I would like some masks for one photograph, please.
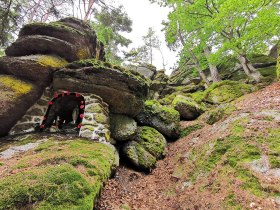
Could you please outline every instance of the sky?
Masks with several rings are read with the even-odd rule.
[[[128,48],[138,47],[141,45],[143,45],[142,36],[146,35],[149,27],[151,27],[156,31],[157,35],[162,43],[162,48],[163,54],[167,63],[166,72],[168,74],[172,73],[169,68],[173,67],[176,62],[176,53],[169,50],[166,44],[163,31],[160,31],[163,29],[162,20],[166,20],[169,12],[169,8],[160,7],[159,5],[150,3],[149,0],[119,0],[118,3],[123,5],[128,15],[133,21],[133,30],[131,33],[125,34],[126,37],[132,40],[132,44]],[[158,70],[163,68],[162,62],[162,58],[160,52],[155,52],[154,55],[155,59],[153,65],[157,67]]]

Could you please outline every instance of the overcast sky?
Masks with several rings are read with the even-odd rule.
[[[162,48],[165,59],[168,63],[166,70],[167,70],[171,67],[173,67],[176,62],[176,53],[172,52],[167,48],[164,36],[163,28],[162,24],[161,24],[163,20],[167,20],[167,16],[169,11],[168,8],[161,7],[156,4],[152,4],[147,0],[119,0],[118,3],[122,4],[127,12],[129,17],[133,20],[133,31],[125,36],[130,39],[134,42],[128,47],[130,48],[137,47],[143,45],[142,38],[147,32],[149,27],[152,27],[156,32],[162,43]],[[162,69],[162,60],[161,56],[159,52],[155,52],[154,56],[155,58],[153,65],[155,65],[158,69]],[[166,72],[170,74],[170,71]]]

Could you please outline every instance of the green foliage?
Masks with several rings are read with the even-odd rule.
[[[267,2],[260,0],[245,1],[239,0],[221,0],[207,1],[203,0],[189,1],[176,0],[168,1],[157,1],[170,6],[174,9],[168,16],[168,21],[165,25],[166,38],[167,42],[177,48],[178,42],[182,42],[183,48],[181,52],[181,58],[191,57],[189,54],[190,48],[199,60],[202,70],[208,63],[217,64],[225,56],[231,55],[235,56],[242,55],[263,53],[266,49],[268,44],[272,44],[278,40],[280,28],[279,23],[279,2],[275,0]],[[211,54],[206,60],[202,55],[203,49],[207,46],[215,46],[216,52]]]
[[[114,64],[121,64],[122,60],[119,55],[119,48],[120,46],[124,47],[128,47],[131,41],[123,36],[120,32],[128,32],[128,33],[132,31],[132,23],[131,19],[130,19],[122,6],[115,8],[103,8],[99,11],[95,11],[95,20],[92,25],[96,33],[99,40],[105,45],[106,51],[106,57],[108,61]]]

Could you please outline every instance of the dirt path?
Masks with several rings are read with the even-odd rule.
[[[191,149],[211,140],[212,139],[222,138],[227,135],[227,129],[220,129],[217,133],[217,128],[224,126],[225,122],[219,122],[212,126],[206,126],[202,129],[184,138],[180,139],[174,143],[170,144],[166,158],[157,162],[157,167],[152,173],[148,175],[123,167],[119,168],[115,178],[110,180],[105,187],[101,195],[100,202],[96,209],[104,210],[131,209],[150,210],[164,209],[168,210],[173,209],[225,209],[221,204],[225,199],[225,194],[232,190],[246,209],[278,209],[280,206],[280,200],[266,199],[254,197],[241,190],[235,189],[239,184],[233,177],[229,177],[234,183],[230,184],[225,181],[223,186],[218,187],[207,190],[207,186],[212,184],[215,180],[216,174],[212,172],[207,178],[202,181],[206,190],[201,190],[202,183],[193,184],[187,180],[182,178],[180,171],[176,171],[180,163],[188,156]],[[255,93],[249,94],[237,102],[238,111],[230,117],[236,116],[241,113],[245,113],[252,110],[256,113],[266,110],[280,110],[280,83],[276,83]],[[270,186],[275,186],[273,181],[277,183],[279,179],[269,181]],[[279,126],[280,118],[278,122],[274,122],[273,126]]]

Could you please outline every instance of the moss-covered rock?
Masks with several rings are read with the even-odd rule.
[[[116,115],[112,114],[111,116],[110,114],[110,128],[112,137],[116,140],[120,141],[124,141],[130,139],[136,132],[137,128],[137,124],[135,120],[134,119],[124,115]]]
[[[20,78],[25,79],[42,86],[46,86],[50,84],[52,80],[52,75],[55,70],[65,67],[69,63],[63,59],[59,57],[51,55],[29,55],[31,56],[13,57],[1,57],[0,60],[1,72],[7,74],[16,76]]]
[[[33,23],[25,25],[20,31],[18,39],[10,46],[6,50],[6,55],[11,56],[22,56],[38,54],[53,54],[61,57],[65,59],[70,62],[77,60],[85,59],[90,58],[95,58],[101,60],[105,60],[104,53],[103,44],[98,41],[95,33],[88,24],[81,20],[73,18],[66,18],[56,22],[46,23]]]
[[[17,157],[9,159],[4,161],[0,169],[7,168],[6,172],[2,173],[0,183],[0,209],[16,209],[20,208],[37,209],[93,209],[95,202],[98,197],[104,181],[108,179],[115,168],[118,164],[118,156],[116,150],[111,146],[79,138],[72,138],[60,136],[45,136],[43,141],[41,135],[28,135],[22,136],[20,141],[36,142],[40,142],[39,146],[23,153],[15,154]],[[9,147],[11,148],[18,143],[14,143]]]
[[[156,129],[161,133],[167,137],[173,139],[175,139],[179,137],[179,126],[180,116],[179,112],[173,109],[174,108],[169,108],[165,106],[163,106],[158,102],[153,100],[149,100],[145,102],[145,106],[143,111],[138,115],[136,117],[137,121],[143,125],[147,125],[152,127]]]
[[[165,137],[155,129],[147,126],[143,126],[138,128],[137,133],[134,139],[147,151],[151,154],[158,159],[162,158],[165,154],[165,149],[167,144],[166,141]]]
[[[28,82],[19,79],[13,76],[5,75],[0,75],[0,96],[1,100],[0,107],[0,137],[8,133],[9,131],[15,124],[23,115],[27,110],[40,96],[42,89]]]
[[[179,112],[182,119],[190,120],[194,120],[195,119],[202,114],[205,110],[205,108],[197,103],[191,98],[180,95],[179,95],[177,96],[176,96],[172,103],[173,106],[175,110],[176,110]]]
[[[219,104],[223,103],[230,102],[240,97],[245,94],[250,93],[257,89],[252,85],[246,84],[240,82],[232,81],[223,81],[221,82],[212,84],[205,92],[204,90],[204,100],[207,102],[215,104]]]
[[[156,158],[147,151],[146,151],[144,147],[135,141],[129,141],[123,148],[123,152],[124,154],[131,163],[136,167],[140,169],[145,171],[149,171],[155,167],[156,162]]]
[[[207,124],[212,125],[222,119],[228,116],[237,109],[236,108],[233,103],[225,103],[213,108],[210,110],[206,112],[202,115],[201,115],[200,119],[207,123]]]
[[[104,62],[93,59],[88,59],[86,60],[82,60],[71,64],[65,68],[55,72],[53,84],[56,91],[62,89],[75,92],[92,93],[101,96],[104,101],[109,105],[110,110],[112,113],[121,114],[132,116],[136,116],[143,108],[144,102],[148,95],[149,80],[139,73],[130,71],[121,67],[113,66],[109,63]]]

